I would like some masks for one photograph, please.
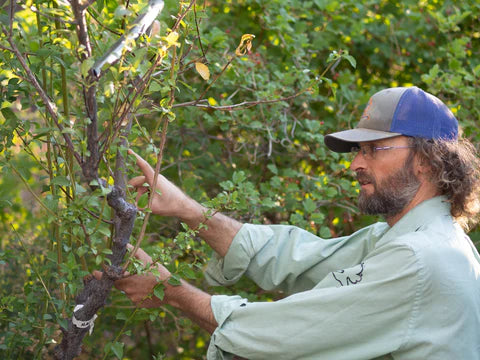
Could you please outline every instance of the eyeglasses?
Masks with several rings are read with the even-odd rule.
[[[371,144],[367,144],[369,145],[364,145],[356,147],[351,147],[351,152],[356,153],[357,153],[361,152],[364,157],[367,158],[371,159],[375,158],[377,151],[396,149],[400,149],[413,148],[413,146],[388,146],[378,147]]]

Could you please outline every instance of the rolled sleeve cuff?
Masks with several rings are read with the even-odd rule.
[[[233,354],[227,353],[217,346],[216,341],[218,333],[225,322],[234,310],[247,304],[248,300],[238,296],[214,295],[211,299],[211,307],[215,318],[218,324],[217,328],[212,335],[211,338],[207,353],[207,360],[225,360],[233,358]]]
[[[227,253],[224,258],[215,254],[209,263],[205,272],[205,276],[209,284],[216,286],[228,286],[236,283],[248,268],[251,260],[272,236],[273,232],[268,226],[262,225],[244,224],[234,238]]]

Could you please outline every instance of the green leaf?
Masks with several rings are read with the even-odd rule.
[[[180,279],[177,275],[173,274],[172,275],[168,281],[168,283],[174,286],[179,286],[181,283]]]
[[[311,213],[315,211],[317,207],[316,206],[315,202],[310,198],[308,198],[304,200],[303,203],[304,208],[307,213]]]
[[[276,175],[278,175],[278,169],[276,165],[274,164],[268,164],[267,167],[270,171]]]
[[[342,57],[348,61],[353,68],[356,68],[356,60],[353,56],[346,54],[345,53]]]
[[[146,208],[148,205],[149,197],[149,193],[147,192],[143,194],[139,198],[137,206],[140,208]]]
[[[244,172],[242,171],[235,171],[233,175],[232,179],[235,184],[239,184],[246,180],[246,177]]]
[[[164,288],[165,288],[163,284],[161,282],[154,287],[154,294],[158,299],[163,300],[164,296]]]
[[[2,114],[5,119],[12,125],[16,125],[20,122],[16,114],[9,108],[2,108],[1,111]]]
[[[70,186],[71,184],[71,183],[67,177],[63,176],[58,176],[54,178],[53,178],[51,182],[51,184],[61,186]]]
[[[320,237],[325,238],[329,238],[331,237],[331,233],[329,228],[325,226],[322,226],[320,230]]]
[[[124,344],[119,342],[115,342],[111,345],[111,349],[115,355],[118,359],[122,359],[123,358]]]
[[[196,275],[194,271],[190,268],[187,266],[182,269],[182,275],[187,278],[192,280],[196,279]]]
[[[116,319],[121,320],[128,320],[128,316],[124,313],[122,312],[118,312],[115,316]]]
[[[90,69],[93,65],[95,60],[94,58],[88,58],[82,62],[80,67],[81,73],[83,77],[87,77]]]
[[[88,251],[88,247],[86,246],[80,246],[76,251],[76,252],[79,257],[83,257],[87,252]]]
[[[338,193],[337,189],[333,187],[328,187],[325,192],[327,197],[330,198],[331,198],[335,197]]]
[[[162,89],[163,85],[155,81],[153,81],[150,83],[149,90],[151,92],[160,91]]]

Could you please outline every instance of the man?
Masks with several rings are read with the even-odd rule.
[[[437,98],[416,87],[386,89],[372,96],[356,129],[326,135],[325,143],[332,151],[357,153],[351,165],[360,185],[359,207],[364,213],[384,215],[386,221],[374,224],[345,237],[324,240],[294,226],[242,224],[219,213],[206,222],[208,229],[203,229],[200,234],[218,255],[209,265],[206,275],[211,284],[231,285],[245,274],[266,290],[279,289],[293,295],[276,302],[251,303],[239,296],[211,296],[184,282],[179,286],[166,285],[163,302],[155,297],[145,300],[156,284],[169,278],[169,271],[158,264],[162,279],[149,275],[133,275],[117,281],[115,285],[140,306],[152,307],[169,304],[179,309],[212,334],[207,359],[231,359],[235,356],[251,359],[460,359],[480,360],[480,256],[456,220],[475,219],[478,211],[479,161],[472,146],[458,139],[458,123],[450,110]],[[156,195],[152,207],[153,213],[178,217],[193,227],[205,221],[205,209],[160,175],[156,186],[162,195]],[[147,190],[141,186],[146,182],[153,184],[154,170],[136,153],[138,164],[144,175],[131,181],[140,194]],[[147,264],[152,259],[140,249],[135,255]]]

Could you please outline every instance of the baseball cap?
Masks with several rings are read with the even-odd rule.
[[[356,128],[325,135],[324,142],[329,149],[336,152],[350,152],[352,147],[357,146],[359,142],[368,142],[402,135],[430,139],[440,139],[454,141],[458,139],[458,121],[450,110],[441,100],[417,87],[404,87],[388,88],[374,94],[370,99]]]

